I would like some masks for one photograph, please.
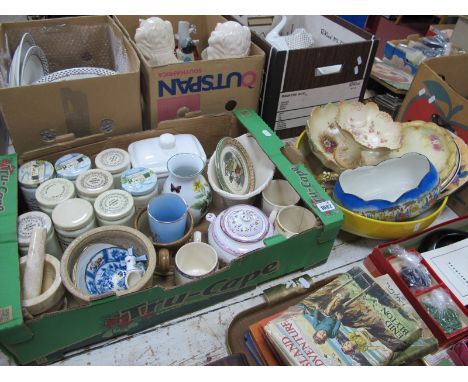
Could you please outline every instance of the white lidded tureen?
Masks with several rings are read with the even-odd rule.
[[[207,214],[206,219],[211,223],[208,232],[208,241],[210,245],[214,247],[221,261],[228,263],[245,254],[254,250],[264,247],[263,240],[274,234],[274,226],[263,212],[257,208],[249,205],[240,204],[227,209],[217,216],[211,213]]]

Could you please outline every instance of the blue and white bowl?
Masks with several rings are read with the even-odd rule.
[[[338,204],[349,210],[372,219],[388,221],[404,221],[420,215],[431,207],[437,200],[439,193],[439,176],[437,170],[427,157],[418,153],[412,152],[399,157],[387,160],[373,166],[367,166],[345,171],[341,174],[334,188],[334,197]]]

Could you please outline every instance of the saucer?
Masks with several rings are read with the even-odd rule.
[[[40,78],[35,82],[36,84],[56,82],[82,79],[98,77],[114,75],[118,73],[115,71],[103,68],[95,67],[78,67],[58,71],[48,74]]]
[[[32,47],[36,45],[33,39],[29,33],[24,33],[20,42],[20,43],[14,53],[12,61],[10,66],[9,79],[9,87],[13,87],[20,86],[20,80],[21,70],[27,51]]]
[[[221,189],[232,194],[246,194],[252,192],[255,187],[255,175],[252,162],[244,147],[235,139],[227,137],[220,140],[217,146],[216,151],[215,163],[216,173]]]
[[[86,267],[85,279],[87,291],[92,295],[98,295],[116,291],[126,290],[125,279],[127,272],[125,258],[129,255],[129,251],[127,249],[116,247],[103,249],[95,254],[90,260]],[[138,262],[135,266],[144,273],[145,269],[142,263]]]

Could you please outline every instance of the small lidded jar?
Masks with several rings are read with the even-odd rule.
[[[57,174],[57,177],[64,178],[73,181],[75,181],[80,174],[90,169],[91,167],[91,161],[89,157],[83,154],[77,153],[71,153],[63,156],[58,159],[55,163],[55,170]]]
[[[93,204],[98,196],[104,192],[114,188],[114,182],[113,177],[111,173],[105,170],[95,169],[91,169],[79,175],[75,182],[78,196],[83,199],[87,200]]]
[[[44,160],[32,160],[19,167],[18,178],[20,188],[29,209],[33,211],[38,211],[40,208],[35,196],[37,188],[43,183],[48,180],[54,178],[55,174],[53,165],[49,162]]]
[[[17,220],[17,225],[18,243],[20,256],[24,256],[28,255],[28,252],[30,241],[34,228],[43,227],[46,229],[46,245],[45,252],[55,257],[60,260],[63,253],[56,236],[50,217],[45,213],[38,211],[33,211],[20,215]]]
[[[136,213],[147,207],[150,200],[158,194],[157,180],[157,176],[155,172],[149,168],[137,167],[128,170],[123,173],[121,177],[121,188],[131,194],[133,198],[136,211]]]
[[[69,199],[74,198],[76,194],[75,190],[75,186],[73,182],[69,180],[62,178],[53,178],[43,183],[37,188],[36,193],[36,197],[40,210],[47,214],[50,218],[52,216],[52,212],[55,207],[59,204]]]
[[[120,188],[120,179],[123,172],[131,168],[131,164],[130,157],[127,151],[117,148],[111,148],[102,151],[96,156],[95,161],[96,168],[108,171],[111,173],[114,179],[114,188]]]
[[[131,194],[123,190],[114,189],[105,192],[97,197],[94,206],[99,226],[114,225],[121,225],[131,227],[133,226],[135,211],[134,203]]]
[[[64,201],[55,207],[52,214],[52,218],[58,237],[58,239],[64,251],[74,239],[84,233],[96,227],[96,224],[94,212],[92,204],[86,200],[78,198],[75,198]]]

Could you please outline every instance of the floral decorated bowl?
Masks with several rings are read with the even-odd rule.
[[[388,221],[401,221],[410,219],[421,214],[432,206],[437,200],[439,193],[439,175],[433,164],[423,155],[416,153],[408,153],[399,158],[390,159],[382,162],[375,166],[367,166],[345,171],[340,175],[333,192],[335,200],[342,206],[347,209],[372,219]]]
[[[259,209],[250,205],[240,204],[229,208],[217,216],[211,213],[207,214],[206,218],[210,223],[208,231],[208,241],[210,245],[214,247],[221,261],[227,264],[239,257],[247,253],[260,248],[264,246],[263,240],[274,234],[274,227],[267,216]]]

